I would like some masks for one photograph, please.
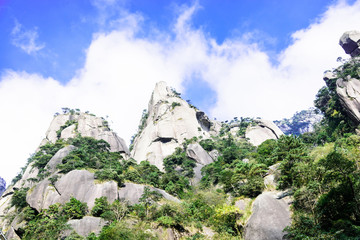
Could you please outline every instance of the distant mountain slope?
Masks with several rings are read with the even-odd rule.
[[[299,135],[308,132],[312,132],[314,129],[314,125],[319,122],[320,122],[323,117],[322,114],[318,113],[315,108],[310,108],[307,110],[303,110],[299,112],[297,112],[289,119],[283,118],[285,119],[273,121],[286,135]]]
[[[0,197],[6,189],[6,183],[4,179],[0,177]]]

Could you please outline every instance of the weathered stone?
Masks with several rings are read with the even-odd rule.
[[[220,154],[219,154],[218,150],[215,149],[209,152],[210,157],[211,156],[214,161],[217,161],[218,158]]]
[[[81,136],[86,137],[92,137],[98,140],[102,139],[106,141],[110,144],[110,151],[115,152],[121,152],[126,153],[128,156],[130,153],[126,144],[124,140],[115,133],[109,129],[104,119],[88,114],[84,113],[80,113],[72,114],[69,113],[65,114],[61,114],[56,116],[51,123],[49,128],[46,133],[46,138],[42,142],[40,146],[45,144],[48,142],[55,143],[58,138],[58,131],[69,121],[75,121],[76,123],[69,126],[62,130],[60,134],[60,138],[67,140],[67,139],[76,137],[77,134],[81,134]]]
[[[107,222],[103,219],[98,217],[86,216],[81,219],[76,219],[70,220],[67,222],[74,231],[81,236],[86,237],[91,233],[95,233],[97,235],[101,232],[102,228],[106,225]],[[73,231],[72,230],[68,230],[63,234],[66,236],[71,235],[69,234]]]
[[[18,236],[13,228],[14,227],[10,227],[9,231],[7,231],[6,236],[6,238],[10,240],[10,239],[13,240],[20,240],[22,239]]]
[[[202,128],[208,131],[210,130],[212,124],[208,117],[206,116],[204,112],[200,111],[197,111],[196,113],[196,117]]]
[[[246,132],[245,137],[249,139],[249,142],[255,146],[259,145],[263,142],[269,139],[277,139],[282,135],[283,135],[282,131],[271,121],[266,120],[262,119],[258,119],[254,120],[257,126],[252,126],[247,129]]]
[[[344,109],[348,114],[356,123],[360,123],[360,80],[353,78],[346,80],[340,78],[336,81],[337,89],[336,87],[336,92]]]
[[[62,162],[63,158],[64,158],[72,151],[76,149],[76,147],[72,145],[69,145],[59,150],[50,160],[45,167],[48,171],[52,173],[56,170],[56,166]]]
[[[124,183],[125,186],[119,189],[118,194],[119,199],[123,199],[127,201],[131,204],[134,204],[139,203],[139,200],[144,192],[145,185],[138,184],[132,183]],[[165,199],[177,202],[180,202],[180,200],[173,196],[167,193],[163,190],[152,187],[149,186],[149,187],[151,191],[155,191],[161,194]]]
[[[202,148],[200,144],[196,143],[192,143],[194,144],[189,144],[186,151],[188,157],[193,159],[198,163],[204,165],[206,165],[211,163],[214,161],[210,155]]]
[[[194,137],[202,137],[206,138],[210,136],[207,129],[203,129],[196,116],[197,112],[194,108],[190,107],[188,103],[179,97],[167,86],[165,82],[159,82],[156,85],[149,103],[148,112],[148,116],[144,128],[134,141],[132,153],[132,157],[138,162],[145,160],[156,166],[161,170],[163,170],[163,159],[173,153],[177,147],[181,147],[185,139],[190,139]],[[205,124],[205,116],[200,119],[204,120],[202,124]]]
[[[194,174],[194,176],[192,180],[191,181],[192,185],[197,185],[200,181],[202,177],[201,170],[204,166],[204,165],[197,163],[196,162],[196,166],[193,168]]]
[[[245,240],[281,240],[285,234],[282,230],[287,226],[291,224],[289,206],[285,201],[281,199],[276,199],[276,193],[272,192],[264,192],[255,199],[253,206],[253,212],[250,218],[245,227]]]
[[[69,201],[72,196],[79,200],[86,203],[90,209],[94,206],[95,199],[105,195],[111,204],[117,197],[117,193],[118,189],[117,185],[114,181],[110,181],[102,183],[95,183],[94,174],[84,170],[73,170],[60,178],[55,184],[55,187],[50,185],[50,181],[46,179],[37,184],[35,188],[28,192],[26,199],[30,206],[40,211],[42,209],[47,209],[51,205],[57,203],[65,203]]]
[[[29,188],[33,187],[34,183],[34,182],[30,180],[33,179],[37,177],[39,170],[34,166],[34,162],[31,162],[27,167],[22,177],[14,186],[14,188],[18,189],[23,188]]]
[[[273,190],[276,189],[277,185],[277,182],[279,178],[281,173],[279,169],[280,165],[280,162],[269,167],[269,169],[266,176],[264,178],[264,182],[265,188],[269,190]]]
[[[344,33],[341,37],[339,41],[339,43],[346,53],[351,55],[353,57],[360,55],[360,49],[359,51],[360,41],[360,32],[355,30],[353,31],[348,31]]]

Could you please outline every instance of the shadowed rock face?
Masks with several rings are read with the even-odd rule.
[[[253,206],[253,212],[248,222],[245,227],[245,240],[281,240],[285,234],[282,230],[291,223],[289,205],[282,199],[277,199],[276,192],[264,192],[255,199]]]
[[[353,57],[359,56],[360,54],[360,48],[359,50],[360,42],[360,32],[355,30],[353,31],[348,31],[344,33],[341,37],[339,41],[340,46],[343,48],[346,53],[351,55]]]
[[[269,139],[278,139],[283,133],[272,121],[262,119],[258,119],[254,120],[257,126],[252,126],[247,129],[246,132],[245,137],[249,139],[249,142],[255,146],[259,145],[263,142]]]

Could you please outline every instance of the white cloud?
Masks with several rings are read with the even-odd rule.
[[[15,25],[11,33],[11,43],[15,46],[20,48],[28,54],[31,54],[36,52],[44,48],[45,44],[41,43],[37,43],[38,35],[37,29],[35,28],[31,30],[25,30],[21,24],[16,20],[15,21]]]
[[[292,35],[293,43],[279,54],[279,64],[274,66],[268,55],[259,48],[257,44],[241,39],[228,39],[219,45],[204,32],[191,26],[191,16],[198,9],[197,5],[185,9],[175,22],[171,33],[156,31],[157,35],[139,37],[137,33],[142,30],[142,17],[138,14],[122,14],[122,18],[115,21],[116,30],[96,34],[86,53],[86,62],[73,79],[64,86],[52,78],[44,78],[40,75],[9,71],[0,78],[0,110],[3,114],[0,123],[1,138],[0,143],[3,147],[0,156],[7,168],[0,168],[0,175],[9,181],[24,164],[29,153],[33,152],[41,141],[54,113],[63,107],[78,108],[84,111],[88,110],[100,116],[108,115],[113,122],[112,126],[126,141],[135,133],[142,110],[146,107],[155,83],[159,81],[166,81],[180,92],[186,91],[184,87],[194,74],[207,82],[217,95],[217,102],[210,111],[210,115],[222,119],[231,118],[235,116],[259,116],[270,119],[286,117],[297,111],[310,106],[318,89],[323,85],[322,77],[323,71],[336,66],[336,57],[345,55],[338,45],[338,39],[344,31],[357,28],[360,24],[360,1],[351,6],[341,3],[332,6],[315,22],[305,29],[300,30]]]

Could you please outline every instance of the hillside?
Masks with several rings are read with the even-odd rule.
[[[359,164],[360,152],[359,119],[360,113],[360,59],[357,55],[360,32],[346,32],[339,42],[352,57],[338,68],[324,75],[326,86],[320,89],[314,102],[316,109],[324,116],[312,131],[304,131],[304,125],[315,122],[301,116],[318,119],[313,110],[296,113],[294,118],[286,123],[298,132],[298,136],[284,134],[273,122],[263,119],[239,118],[223,122],[209,120],[205,113],[182,99],[180,94],[163,82],[156,84],[148,105],[140,120],[138,132],[133,137],[131,147],[127,147],[123,139],[113,132],[105,119],[76,109],[64,109],[63,114],[55,115],[42,141],[21,172],[13,181],[0,198],[0,226],[7,239],[230,239],[260,240],[273,239],[357,239],[360,234],[360,173]]]

